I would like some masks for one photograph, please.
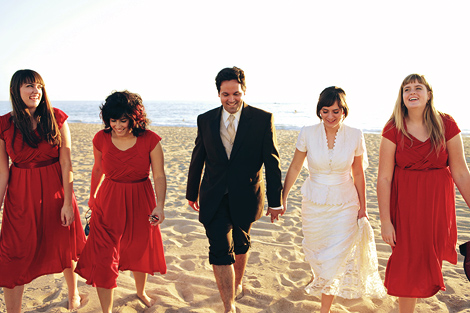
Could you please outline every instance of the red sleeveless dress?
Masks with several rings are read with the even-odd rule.
[[[40,142],[38,148],[33,148],[24,143],[20,132],[17,128],[15,137],[14,150],[11,146],[16,127],[11,121],[11,114],[9,113],[0,117],[0,137],[5,143],[5,147],[10,160],[15,163],[10,166],[9,178],[4,202],[0,238],[0,286],[10,288],[28,283],[40,276],[53,273],[60,273],[66,268],[70,268],[72,260],[77,260],[85,244],[85,238],[75,197],[73,194],[73,204],[75,216],[74,222],[68,227],[62,227],[61,222],[61,211],[63,204],[64,192],[62,182],[62,176],[60,163],[55,161],[59,156],[59,147],[53,147],[45,141]],[[54,114],[60,129],[68,116],[59,109],[54,109]]]
[[[396,245],[393,249],[386,268],[385,283],[389,295],[401,297],[414,297],[418,298],[431,297],[440,290],[445,290],[442,272],[442,261],[447,260],[453,264],[457,262],[456,244],[457,240],[457,231],[455,205],[455,192],[454,183],[448,165],[448,153],[444,148],[438,153],[432,149],[430,140],[422,142],[413,137],[412,141],[396,129],[394,125],[388,124],[384,129],[382,135],[396,144],[395,167],[391,191],[390,211],[397,238]],[[461,132],[456,123],[449,115],[443,115],[446,142]]]
[[[78,263],[76,272],[87,280],[87,284],[108,289],[115,288],[119,271],[130,270],[151,274],[155,272],[166,273],[166,265],[160,227],[150,225],[148,216],[156,206],[155,194],[149,177],[150,165],[150,153],[161,139],[156,133],[148,130],[138,137],[135,145],[124,151],[118,149],[111,141],[111,133],[106,133],[102,130],[94,136],[93,144],[102,154],[102,164],[105,177],[98,191],[90,223],[90,233],[85,247]]]

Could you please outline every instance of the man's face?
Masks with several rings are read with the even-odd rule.
[[[244,93],[239,82],[235,80],[224,81],[221,83],[219,95],[222,104],[225,110],[231,114],[238,112],[242,106]]]

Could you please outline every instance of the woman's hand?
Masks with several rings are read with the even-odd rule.
[[[149,217],[149,221],[152,226],[156,226],[162,223],[165,218],[164,213],[164,211],[162,207],[156,206],[158,207],[155,207],[151,214],[151,217]],[[152,216],[158,217],[156,218],[152,218]]]
[[[396,239],[396,235],[394,227],[391,222],[382,222],[381,225],[381,233],[383,241],[388,244],[392,247],[395,247]]]
[[[364,217],[367,217],[365,218],[369,219],[366,208],[362,209],[361,208],[358,212],[358,214],[357,218],[360,219]]]
[[[74,219],[74,213],[73,206],[71,205],[64,205],[61,210],[61,218],[62,226],[66,227],[70,226],[73,223]]]

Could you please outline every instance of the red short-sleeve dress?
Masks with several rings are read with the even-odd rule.
[[[10,167],[8,184],[4,201],[0,238],[0,286],[10,288],[28,283],[40,276],[48,274],[61,272],[66,268],[70,268],[72,260],[77,260],[85,244],[86,239],[83,230],[76,200],[73,194],[73,203],[75,219],[71,226],[65,227],[61,226],[61,214],[64,198],[61,167],[58,161],[59,149],[42,140],[36,149],[24,144],[20,131],[13,124],[10,113],[0,117],[0,137],[5,143],[5,149],[12,163]],[[60,129],[68,116],[59,109],[54,109],[54,114]],[[15,135],[14,148],[11,141]]]
[[[156,272],[166,273],[166,265],[160,227],[150,225],[148,216],[156,206],[155,194],[149,177],[150,165],[150,153],[161,139],[156,133],[148,130],[138,137],[135,145],[124,151],[117,148],[111,141],[111,133],[107,133],[102,130],[94,136],[93,145],[102,153],[102,165],[105,176],[96,196],[95,207],[92,208],[92,217],[90,223],[90,233],[85,247],[78,263],[76,272],[87,280],[87,284],[108,289],[115,288],[119,270],[129,270],[147,273],[152,275]]]
[[[448,165],[448,152],[444,148],[438,153],[432,149],[432,145],[429,139],[423,142],[411,136],[412,141],[396,129],[394,124],[388,124],[384,129],[382,135],[396,144],[395,167],[391,190],[390,210],[392,223],[396,232],[396,245],[393,249],[387,265],[385,277],[385,285],[390,295],[401,297],[414,297],[418,298],[431,297],[440,290],[445,290],[442,272],[442,261],[446,260],[456,265],[457,260],[456,246],[457,238],[457,231],[455,207],[455,192],[454,183]],[[447,142],[460,132],[459,128],[451,116],[447,115],[442,115],[445,127],[445,136]]]

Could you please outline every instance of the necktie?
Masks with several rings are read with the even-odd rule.
[[[236,133],[235,128],[233,123],[234,121],[234,115],[230,114],[228,118],[229,123],[227,127],[228,135],[229,133],[230,144],[232,144],[233,145]]]

